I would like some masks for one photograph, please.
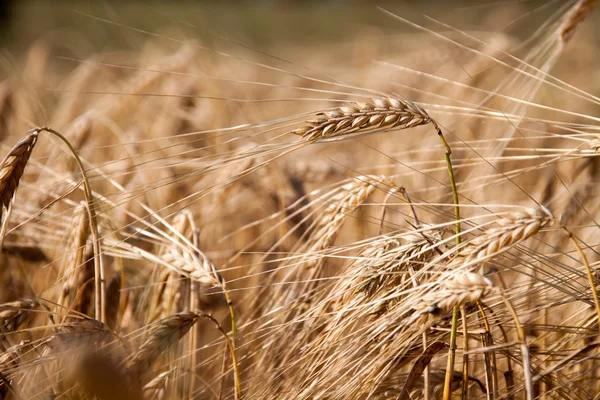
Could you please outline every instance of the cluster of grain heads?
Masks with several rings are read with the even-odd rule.
[[[37,299],[0,304],[0,398],[82,398],[240,398],[241,386],[237,359],[243,360],[246,398],[449,399],[459,389],[463,398],[509,399],[523,397],[591,398],[597,391],[596,322],[588,309],[590,287],[582,281],[585,265],[600,319],[600,308],[596,292],[598,255],[594,240],[598,210],[595,191],[600,143],[592,117],[569,111],[568,122],[546,120],[563,114],[559,108],[537,107],[532,96],[547,78],[548,90],[596,104],[598,99],[547,75],[558,54],[556,44],[565,44],[598,0],[572,0],[567,4],[553,3],[541,12],[560,7],[548,29],[540,29],[526,46],[543,50],[518,54],[525,58],[510,58],[514,36],[506,30],[501,36],[509,45],[496,46],[496,35],[483,38],[481,48],[466,33],[429,32],[461,50],[452,54],[472,53],[474,62],[454,75],[452,66],[444,69],[444,79],[413,70],[407,80],[429,104],[434,97],[443,103],[423,107],[400,97],[362,89],[294,74],[302,83],[279,82],[273,75],[223,76],[229,64],[195,62],[197,44],[187,45],[169,58],[152,42],[141,51],[143,57],[121,66],[123,54],[107,54],[81,63],[84,77],[67,80],[68,93],[52,92],[63,109],[55,110],[40,96],[39,105],[57,126],[66,126],[85,110],[67,137],[76,148],[88,141],[85,170],[93,171],[95,192],[102,203],[93,204],[87,180],[85,187],[86,202],[75,207],[71,227],[65,221],[78,201],[80,173],[71,175],[71,159],[46,158],[36,141],[40,129],[32,131],[11,150],[0,167],[1,220],[4,236],[11,211],[28,224],[11,232],[5,241],[18,242],[30,231],[48,256],[46,268],[35,268],[6,251],[2,254],[3,302],[29,296]],[[474,214],[490,199],[503,199],[491,208],[543,198],[531,183],[547,170],[555,190],[542,201],[558,213],[565,193],[571,191],[569,229],[561,226],[577,251],[565,248],[560,231],[547,229],[555,220],[544,210],[524,210],[490,221],[488,214],[463,220],[469,231],[462,233],[449,145],[439,130],[441,123],[455,130],[465,181],[466,212]],[[440,174],[441,146],[429,149],[422,138],[405,133],[414,127],[436,129],[445,149],[455,209],[454,222],[443,211],[449,198],[430,182]],[[0,128],[36,118],[33,105],[7,106],[21,89],[14,84],[9,93],[0,93]],[[321,111],[300,114],[290,103],[326,100],[293,97],[303,90],[344,99]],[[412,222],[390,195],[399,192],[391,177],[414,190],[415,207],[421,215]],[[519,121],[523,137],[510,138],[492,107],[496,97],[508,108],[507,122]],[[226,285],[243,299],[240,346],[235,349],[235,318]],[[353,141],[338,146],[312,145],[349,138],[381,147],[363,152],[347,151]],[[532,361],[519,317],[539,329]],[[279,154],[299,150],[287,172],[265,155]],[[215,317],[198,311],[197,292],[219,300],[210,304]],[[497,70],[510,69],[522,79],[494,83]],[[585,175],[568,178],[569,161],[585,164]],[[275,119],[247,125],[264,114],[251,112],[275,101],[266,114]],[[101,249],[93,210],[101,211],[104,238]],[[32,61],[29,66],[53,83],[53,72]],[[226,332],[219,323],[227,317],[221,291],[230,309],[232,328]],[[34,167],[40,189],[24,190]],[[462,92],[444,92],[464,77],[468,82]],[[205,242],[201,242],[193,220],[203,221]],[[112,263],[105,287],[101,259]],[[454,370],[454,352],[463,357],[462,371]],[[383,135],[375,140],[363,136],[397,130],[399,136]],[[477,168],[489,161],[501,167],[495,172]],[[393,90],[391,80],[373,82],[383,90]],[[241,100],[236,86],[242,82],[249,96]],[[34,203],[14,201],[20,180],[19,198],[35,198]],[[481,123],[472,130],[467,119],[476,115]],[[455,238],[446,238],[448,224],[455,224]],[[162,219],[184,206],[170,224]],[[525,107],[536,107],[535,117],[525,116]],[[438,46],[420,46],[428,57]],[[64,371],[75,367],[75,382]],[[268,74],[285,72],[266,65]],[[499,132],[490,142],[487,128]],[[41,157],[30,160],[34,145]],[[410,43],[430,43],[422,36]],[[524,190],[504,190],[515,183]],[[52,304],[52,313],[37,309]],[[464,71],[481,72],[466,79]],[[226,55],[227,61],[247,61]],[[420,80],[430,75],[432,86]]]
[[[38,138],[39,133],[45,131],[62,141],[68,148],[78,165],[82,177],[87,210],[93,241],[95,277],[95,316],[101,321],[105,320],[105,310],[104,305],[105,301],[104,272],[102,264],[102,257],[99,257],[100,251],[100,244],[92,192],[83,164],[76,151],[68,140],[62,134],[48,127],[30,129],[28,135],[22,138],[8,153],[0,165],[0,198],[2,202],[0,213],[0,249],[5,236],[12,205],[18,185]]]
[[[482,267],[485,262],[533,236],[554,220],[549,211],[545,209],[526,209],[509,215],[495,222],[494,226],[485,230],[475,238],[457,247],[458,254],[448,265],[449,269],[465,271],[478,267]],[[446,286],[446,299],[437,304],[436,294],[431,294],[432,298],[421,304],[417,314],[424,316],[427,309],[429,313],[439,312],[443,315],[450,311],[449,306],[453,310],[449,353],[444,394],[444,399],[448,399],[450,395],[451,373],[454,369],[454,353],[456,336],[458,325],[459,308],[465,302],[474,302],[488,293],[489,283],[482,275],[467,272],[461,279],[449,281],[454,285],[452,291]]]
[[[405,129],[433,122],[430,116],[417,104],[397,96],[390,96],[386,98],[374,98],[371,102],[355,103],[325,111],[317,113],[317,118],[306,122],[308,124],[292,131],[292,133],[303,137],[308,141],[314,141],[342,136],[358,132],[362,133],[373,132],[378,132],[394,128]]]

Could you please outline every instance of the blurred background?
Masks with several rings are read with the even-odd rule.
[[[95,51],[113,47],[134,47],[137,43],[134,33],[91,18],[85,14],[142,29],[155,30],[174,25],[180,27],[188,36],[203,40],[215,39],[212,34],[225,33],[254,46],[265,46],[273,43],[342,41],[362,30],[376,30],[389,33],[401,31],[407,27],[378,11],[378,7],[389,10],[417,23],[424,21],[423,15],[427,15],[462,29],[484,29],[490,31],[518,32],[527,36],[553,13],[562,1],[533,0],[529,1],[513,0],[489,1],[468,0],[394,1],[297,1],[269,0],[220,2],[202,1],[155,1],[39,0],[2,0],[0,4],[1,33],[2,47],[9,50],[22,49],[43,34],[66,39],[74,46],[90,45]],[[581,30],[591,30],[594,24],[586,24]]]

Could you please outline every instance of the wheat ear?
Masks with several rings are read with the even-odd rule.
[[[102,341],[106,341],[115,337],[114,333],[103,323],[94,319],[86,318],[81,320],[62,325],[58,328],[57,332],[46,339],[43,344],[45,348],[42,353],[44,357],[56,351],[56,349],[67,351],[71,351],[80,346],[93,346]]]

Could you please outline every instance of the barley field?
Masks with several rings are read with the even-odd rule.
[[[378,399],[600,399],[600,52],[599,1],[316,2],[190,3],[36,2],[14,3],[0,31],[0,152],[0,399]]]

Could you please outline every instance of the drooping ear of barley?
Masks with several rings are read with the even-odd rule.
[[[113,334],[106,324],[94,319],[88,318],[80,320],[73,321],[59,326],[54,334],[45,339],[42,355],[47,356],[59,353],[68,353],[72,352],[76,349],[81,348],[85,351],[95,348],[99,342],[109,342],[114,338]]]
[[[157,325],[152,328],[148,334],[148,337],[127,363],[126,368],[136,374],[140,374],[144,371],[148,370],[160,355],[186,335],[190,329],[199,319],[199,315],[193,312],[186,312],[173,315],[160,321]]]
[[[359,254],[359,261],[355,263],[357,268],[353,275],[357,276],[361,281],[357,286],[358,290],[362,292],[369,298],[388,287],[400,285],[404,287],[411,274],[418,270],[436,254],[438,245],[442,239],[442,234],[439,230],[431,229],[399,235],[395,237],[387,238],[381,242],[375,242],[373,246],[368,247]],[[362,274],[358,274],[358,266],[362,269]]]
[[[422,298],[422,302],[415,306],[415,310],[418,314],[423,315],[428,313],[438,317],[448,314],[453,308],[478,301],[495,290],[490,280],[479,274],[472,272],[466,272],[464,273],[458,273],[443,280],[440,288],[438,288]]]
[[[535,235],[539,230],[552,222],[553,218],[546,210],[540,209],[527,209],[522,211],[514,213],[497,221],[495,226],[486,230],[471,241],[466,242],[464,247],[460,249],[460,256],[455,260],[465,265],[471,265],[482,262],[527,239]]]
[[[397,96],[374,98],[371,102],[355,103],[325,111],[316,114],[317,118],[309,121],[303,126],[291,132],[297,135],[300,135],[308,141],[313,141],[342,136],[357,132],[373,132],[382,131],[394,128],[405,129],[425,124],[432,123],[431,117],[417,104]]]
[[[180,213],[175,217],[173,225],[174,234],[171,241],[168,245],[165,252],[161,257],[162,262],[171,267],[174,271],[179,272],[197,282],[207,285],[222,286],[224,282],[222,277],[214,264],[205,254],[189,245],[193,228],[193,224],[189,221],[193,221],[193,217],[189,211]],[[178,236],[184,237],[187,241],[185,244]]]
[[[158,256],[146,250],[120,240],[116,240],[112,238],[107,238],[107,244],[121,251],[121,256],[126,258],[139,259],[144,259],[163,266],[179,274],[201,283],[214,286],[221,287],[224,283],[222,276],[212,261],[203,253],[197,251],[186,243],[181,243],[181,240],[177,241],[173,241],[173,244],[164,255]]]
[[[12,208],[12,204],[16,194],[19,183],[29,159],[38,139],[38,131],[34,131],[17,142],[7,154],[0,165],[0,201],[2,202],[0,210],[0,248],[1,250],[3,241],[8,225],[8,221]]]

